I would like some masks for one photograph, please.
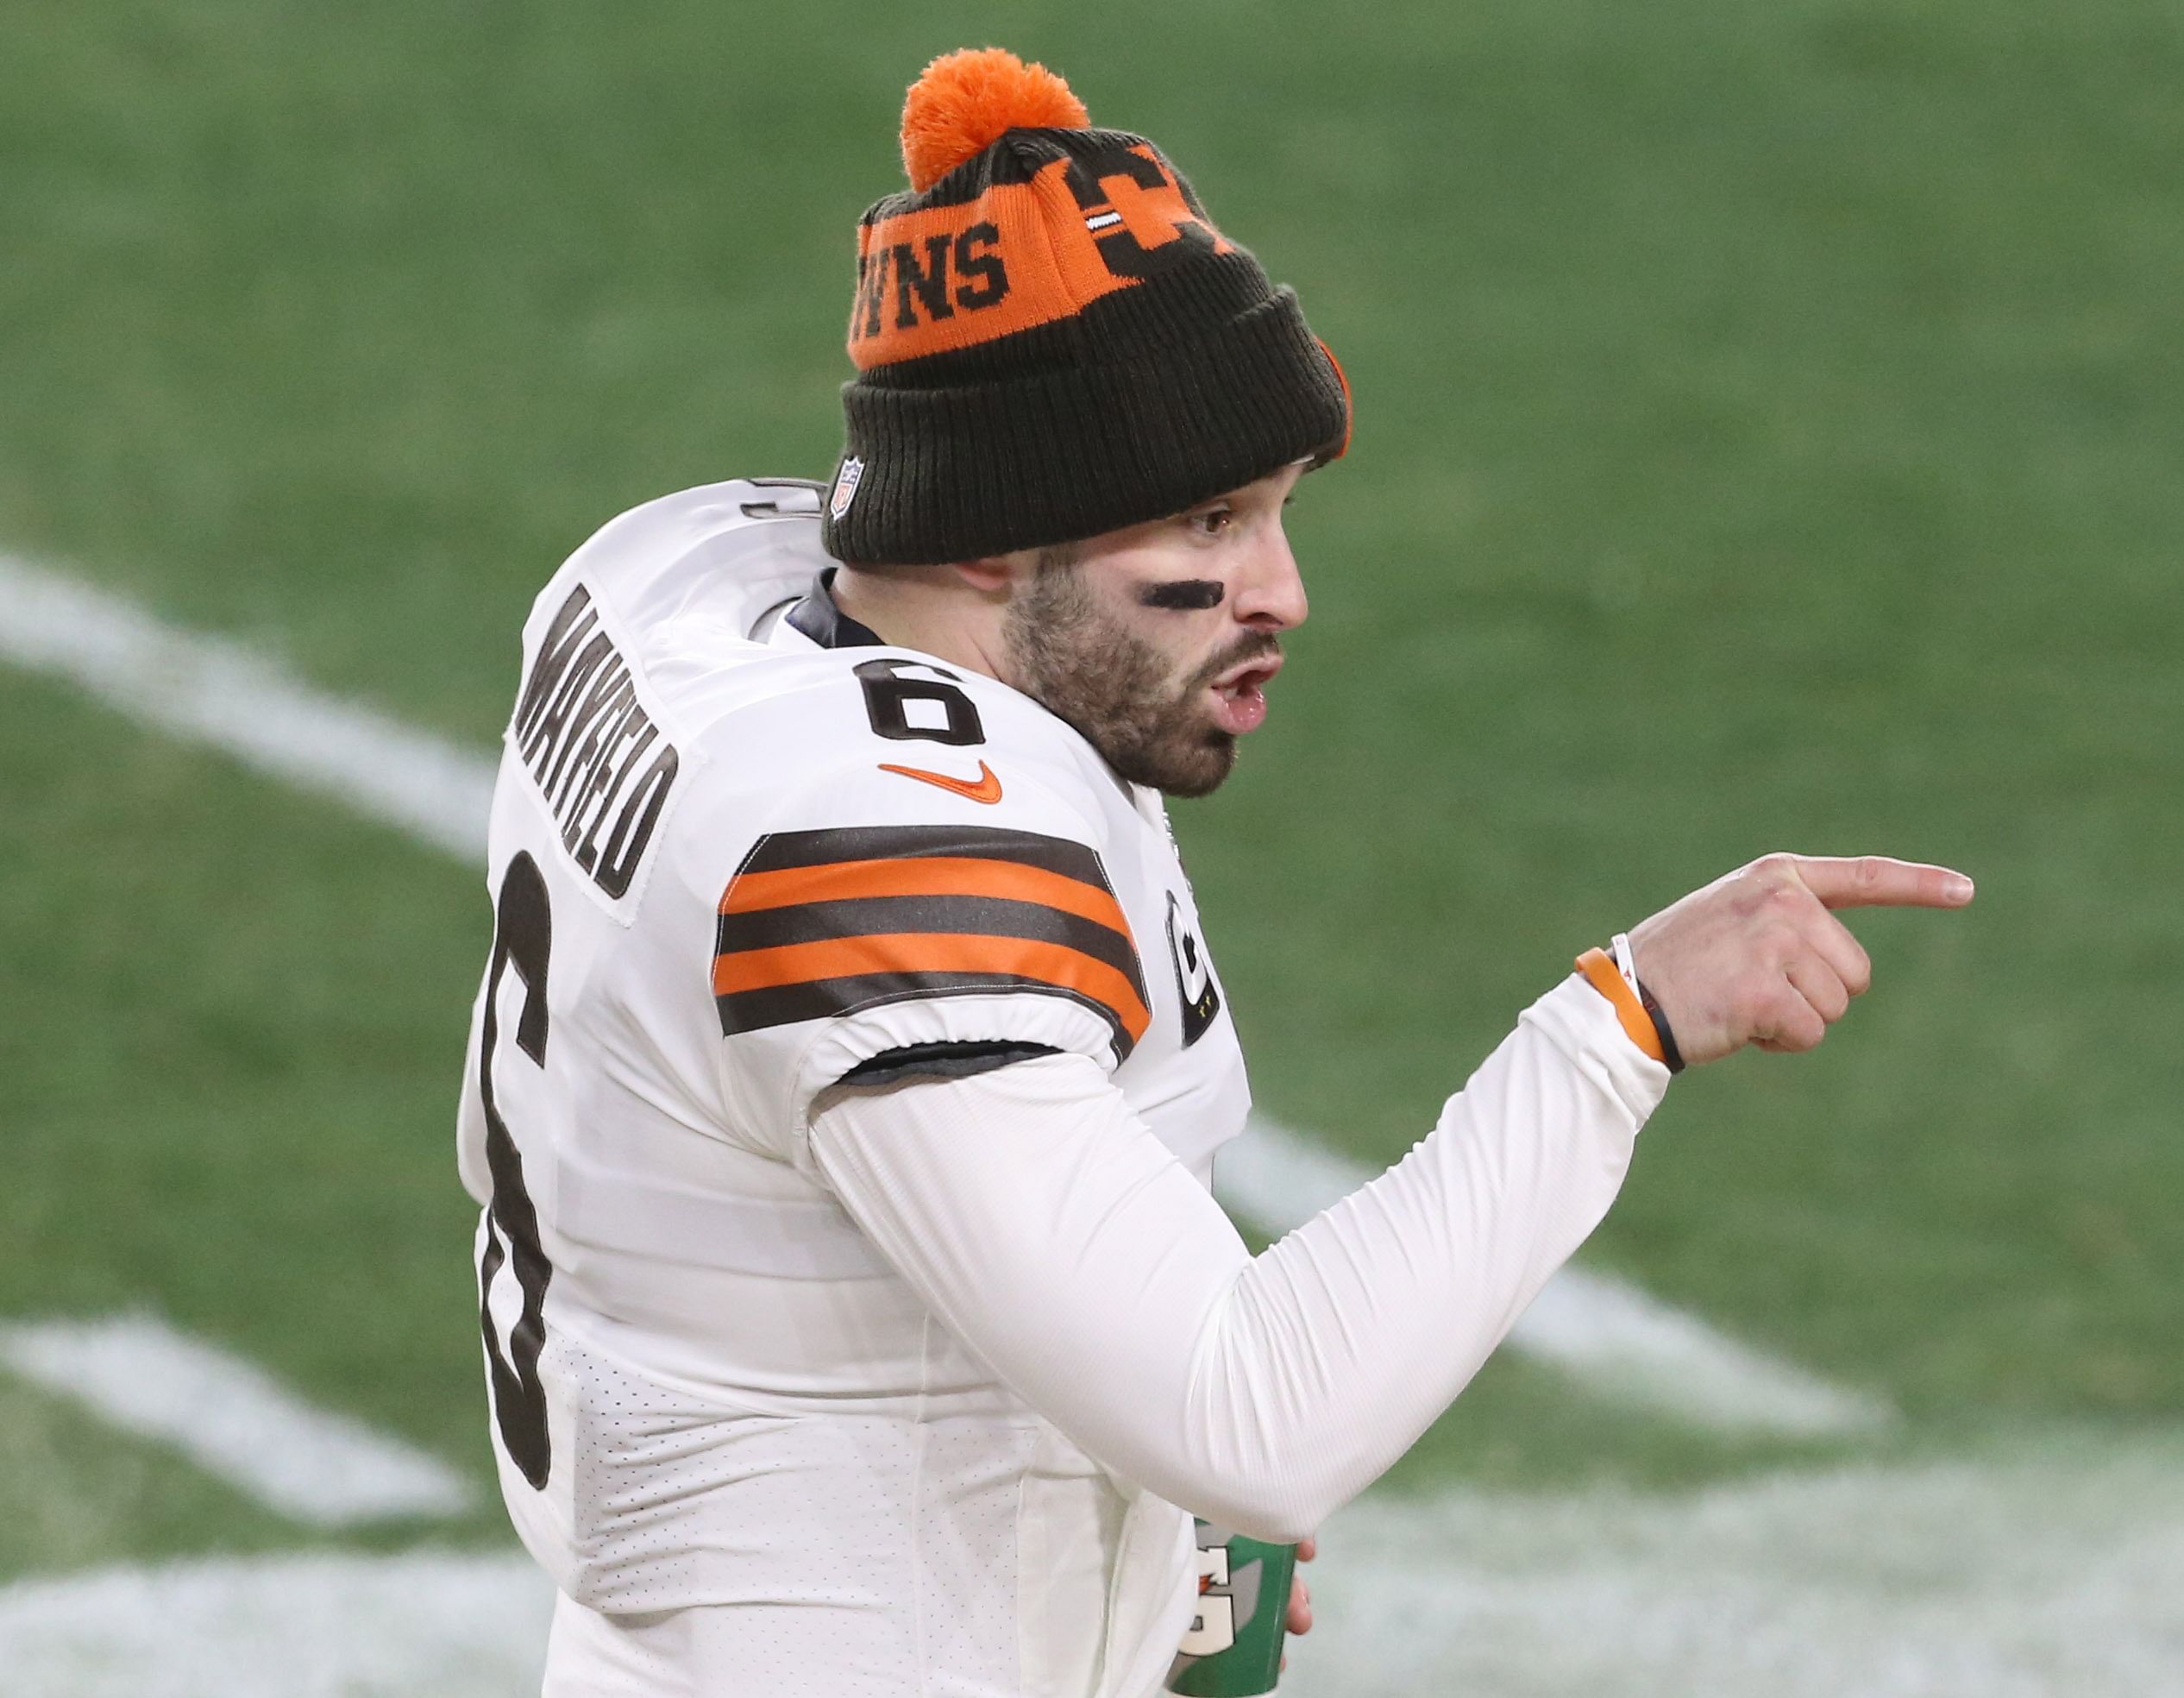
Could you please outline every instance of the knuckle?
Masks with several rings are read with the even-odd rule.
[[[1799,1048],[1808,1048],[1817,1041],[1826,1023],[1817,1011],[1803,997],[1793,996],[1786,999],[1779,1021],[1779,1028]]]
[[[1779,914],[1788,914],[1800,911],[1805,893],[1793,884],[1781,883],[1769,888],[1767,899],[1771,907]]]
[[[1778,1006],[1772,1027],[1777,1038],[1785,1048],[1801,1052],[1814,1047],[1824,1034],[1826,1023],[1814,1009],[1801,998],[1792,997]]]
[[[1792,874],[1787,875],[1770,888],[1771,900],[1781,912],[1805,920],[1815,913],[1825,913],[1825,909],[1802,878]]]

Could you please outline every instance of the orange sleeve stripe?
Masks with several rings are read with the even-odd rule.
[[[1574,965],[1593,987],[1613,1004],[1625,1035],[1650,1059],[1666,1064],[1666,1056],[1652,1019],[1609,954],[1596,946],[1577,958]]]
[[[993,973],[1036,980],[1080,994],[1112,1009],[1134,1042],[1152,1023],[1149,1011],[1129,980],[1108,965],[1065,946],[1025,939],[955,934],[885,934],[789,945],[718,956],[714,962],[713,990],[720,997],[785,985],[869,974],[956,972]]]
[[[719,906],[721,915],[738,914],[819,902],[898,896],[963,896],[991,897],[1039,903],[1129,934],[1127,922],[1119,904],[1109,892],[1067,876],[1014,862],[983,858],[914,856],[860,861],[849,861],[740,875],[732,881]]]

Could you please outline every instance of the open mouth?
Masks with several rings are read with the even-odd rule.
[[[1280,670],[1283,661],[1279,654],[1260,657],[1221,674],[1209,686],[1215,701],[1215,715],[1224,730],[1239,736],[1255,729],[1264,721],[1267,710],[1264,688]]]

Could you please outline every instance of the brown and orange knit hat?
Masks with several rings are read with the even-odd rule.
[[[1216,230],[1183,176],[1142,136],[1089,128],[1086,110],[1057,76],[991,47],[936,59],[907,93],[901,135],[912,191],[882,198],[863,215],[848,348],[859,374],[844,387],[848,437],[822,525],[825,548],[852,564],[942,563],[1076,540],[1181,511],[1301,459],[1324,463],[1346,447],[1351,409],[1340,368],[1308,328],[1291,289],[1273,286],[1254,256]]]

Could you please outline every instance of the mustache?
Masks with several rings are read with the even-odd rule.
[[[1194,689],[1209,684],[1222,674],[1248,661],[1280,656],[1282,650],[1278,638],[1271,632],[1260,632],[1240,639],[1236,645],[1213,658],[1193,675],[1189,688]]]

